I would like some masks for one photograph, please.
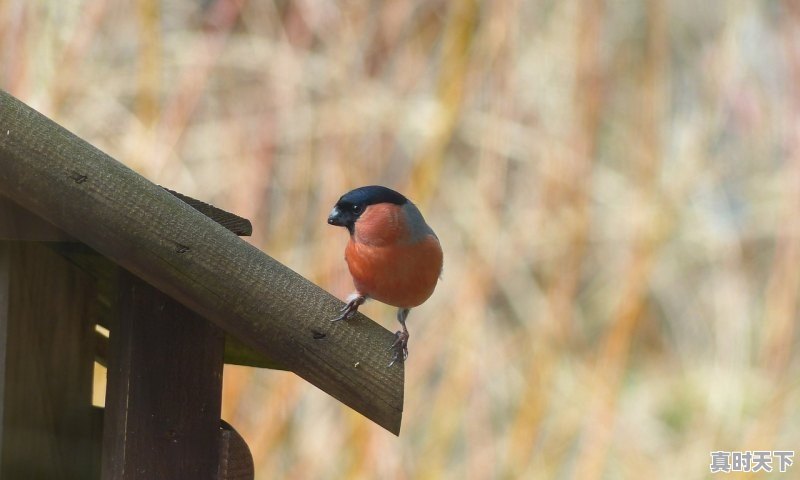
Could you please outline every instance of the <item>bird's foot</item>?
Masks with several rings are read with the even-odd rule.
[[[395,334],[395,339],[390,348],[394,353],[391,362],[387,365],[390,367],[397,362],[404,362],[408,357],[408,351],[407,344],[408,346],[409,335],[407,331],[397,331]]]
[[[349,300],[343,307],[339,310],[340,314],[339,316],[330,320],[331,322],[335,322],[343,320],[347,320],[353,317],[358,310],[359,306],[363,304],[366,300],[366,297],[362,295],[358,295]]]

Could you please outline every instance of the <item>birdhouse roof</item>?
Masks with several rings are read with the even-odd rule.
[[[238,236],[250,234],[250,222],[231,213],[158,186],[8,94],[0,90],[0,198],[0,239],[56,241],[62,254],[100,276],[111,267],[125,269],[225,330],[228,337],[226,361],[290,370],[394,433],[399,433],[403,404],[403,363],[388,367],[393,334],[361,314],[346,322],[329,322],[342,302]]]

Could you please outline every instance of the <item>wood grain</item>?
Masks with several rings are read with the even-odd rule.
[[[3,196],[0,196],[0,240],[67,242],[75,241],[74,239],[48,222],[34,215]]]
[[[252,480],[255,475],[254,463],[252,455],[245,441],[237,431],[229,424],[223,420],[221,421],[220,436],[220,464],[218,480]]]
[[[4,92],[0,91],[0,193],[85,243],[222,328],[264,356],[274,360],[397,435],[402,417],[404,364],[389,367],[393,334],[360,314],[348,321],[332,324],[328,321],[343,304],[339,300],[252,246],[165,191]]]
[[[180,479],[190,480],[217,477],[220,458],[220,422],[224,334],[222,330],[153,287],[125,271],[121,271],[118,283],[120,294],[118,319],[111,332],[103,443],[102,478],[119,480]]]
[[[97,291],[96,319],[99,325],[110,329],[117,311],[115,304],[118,294],[116,286],[116,280],[120,267],[115,263],[84,244],[77,242],[48,242],[48,247],[60,254],[95,279]],[[287,368],[273,360],[265,357],[257,351],[240,341],[234,336],[227,333],[225,347],[225,363],[263,368],[286,370]],[[107,339],[98,334],[96,338],[96,361],[106,367],[106,358],[105,354]],[[28,212],[28,217],[34,215]]]
[[[249,220],[236,215],[201,201],[172,190],[162,187],[163,188],[217,223],[239,236],[248,236],[252,235],[252,226]]]
[[[0,242],[0,378],[0,414],[2,421],[0,432],[0,478],[53,478],[76,479],[94,478],[96,445],[92,440],[92,333],[93,323],[91,304],[94,289],[92,279],[41,244],[29,242]]]

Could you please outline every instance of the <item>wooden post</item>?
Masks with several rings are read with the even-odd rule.
[[[89,277],[42,244],[31,242],[0,242],[0,416],[2,423],[0,430],[0,479],[45,478],[85,479],[97,477],[96,446],[92,439],[92,409],[91,405],[93,346],[93,326],[91,307],[94,297],[94,283]]]
[[[219,465],[220,429],[224,335],[222,330],[136,277],[123,271],[120,275],[118,288],[120,293],[118,321],[111,329],[102,468],[102,479],[217,479]]]

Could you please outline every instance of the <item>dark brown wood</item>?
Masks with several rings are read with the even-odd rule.
[[[220,450],[220,462],[218,480],[252,480],[255,475],[254,464],[252,455],[246,443],[239,433],[229,424],[225,421],[221,421],[220,436],[221,434]]]
[[[53,243],[47,245],[93,277],[96,281],[98,291],[97,300],[97,323],[109,329],[116,311],[114,306],[117,296],[115,278],[120,267],[82,243]],[[282,370],[288,370],[285,366],[265,357],[257,351],[241,342],[231,335],[226,335],[225,352],[225,363],[239,365]],[[106,366],[107,350],[108,339],[97,332],[96,339],[95,358],[101,365]]]
[[[55,478],[78,479],[93,478],[95,446],[92,441],[92,409],[91,404],[93,347],[91,342],[93,325],[91,305],[94,294],[93,280],[46,247],[37,243],[0,242],[0,361],[2,428],[0,432],[0,478]]]
[[[403,363],[388,368],[394,334],[360,314],[350,320],[332,324],[328,321],[343,303],[160,188],[0,90],[0,193],[57,226],[227,331],[259,353],[294,372],[392,432],[399,433],[403,404]]]
[[[134,276],[123,271],[119,281],[120,300],[117,324],[112,326],[104,429],[102,478],[109,480],[154,479],[211,479],[217,476],[219,463],[220,421],[224,335],[221,329]]]
[[[74,241],[74,239],[50,223],[37,216],[32,214],[7,198],[0,196],[0,241],[7,240],[34,241]]]
[[[266,359],[255,351],[240,342],[233,337],[226,335],[225,344],[224,363],[229,364],[271,369],[278,370],[286,370],[282,366]],[[95,332],[95,361],[107,368],[108,351],[109,338],[99,332]]]
[[[105,410],[103,407],[96,406],[92,406],[92,441],[93,449],[92,475],[88,478],[95,479],[101,479],[101,470],[103,446],[103,429]]]
[[[167,191],[183,201],[214,221],[238,236],[248,236],[252,235],[252,226],[250,221],[246,219],[201,201],[164,187]]]

